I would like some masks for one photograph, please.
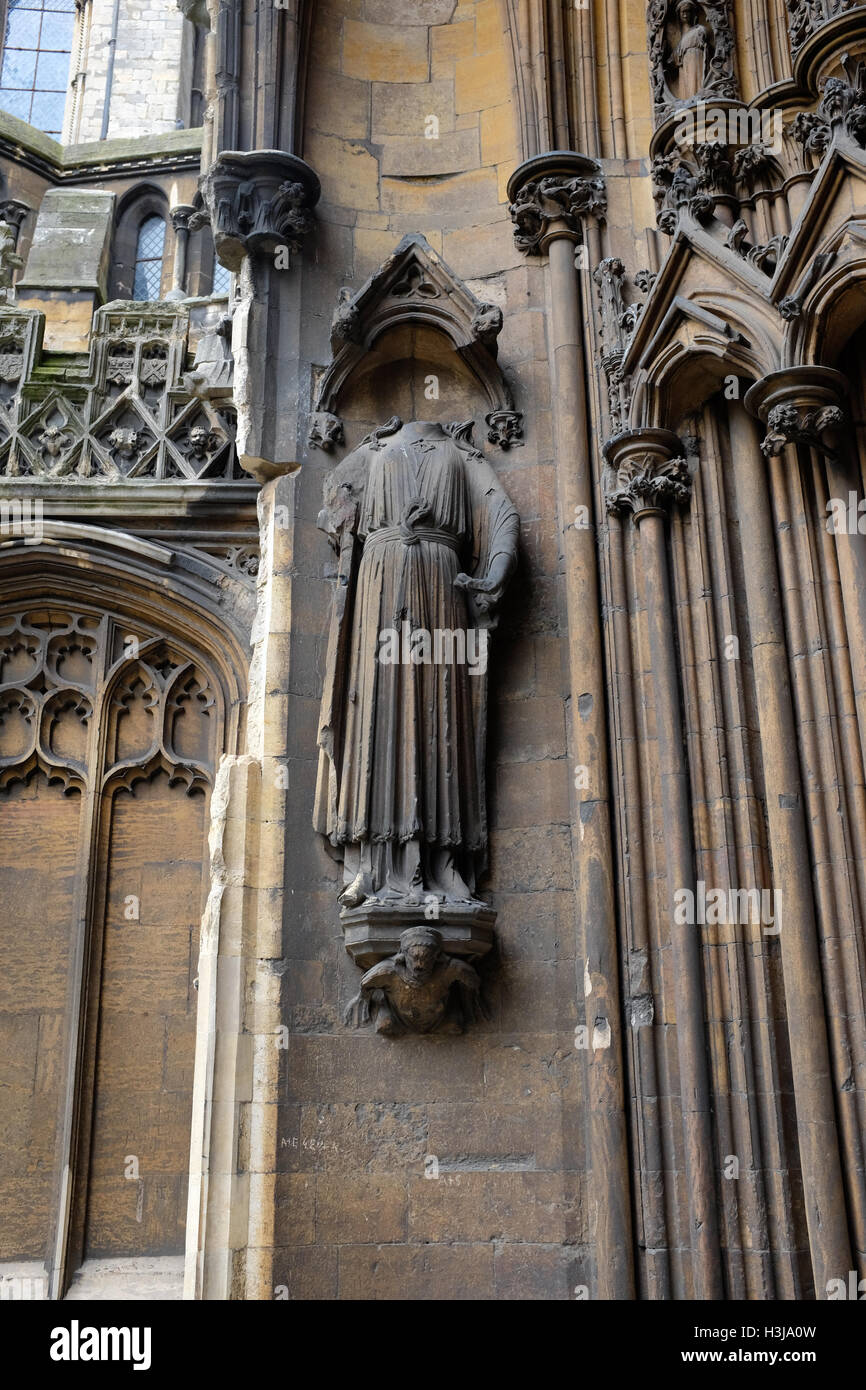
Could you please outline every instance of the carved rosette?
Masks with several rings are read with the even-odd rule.
[[[508,183],[509,211],[515,228],[514,237],[517,248],[528,254],[542,254],[554,238],[566,236],[576,242],[582,240],[582,219],[588,215],[603,219],[606,211],[606,188],[600,168],[594,161],[576,153],[565,151],[553,151],[527,161],[515,171]]]
[[[811,367],[794,367],[773,373],[751,387],[745,398],[746,408],[766,425],[766,434],[760,448],[767,459],[781,455],[789,444],[798,444],[813,448],[831,457],[836,454],[836,437],[846,418],[842,405],[847,391],[846,377],[832,368]]]
[[[281,247],[293,254],[300,249],[314,222],[312,211],[320,196],[320,185],[316,174],[303,160],[280,151],[223,152],[202,178],[190,227],[192,231],[207,222],[211,223],[218,259],[233,272],[239,271],[245,255],[274,255]]]
[[[604,488],[605,506],[610,513],[622,516],[631,515],[638,522],[645,515],[670,512],[675,506],[688,503],[691,493],[691,474],[678,437],[670,431],[658,429],[644,429],[621,434],[608,441],[604,448],[605,463]]]

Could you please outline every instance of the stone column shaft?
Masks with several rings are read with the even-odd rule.
[[[738,513],[750,522],[751,538],[742,551],[763,764],[769,840],[774,879],[782,894],[780,941],[798,1137],[809,1241],[817,1298],[825,1298],[828,1279],[845,1278],[852,1265],[845,1210],[844,1190],[822,983],[822,967],[813,902],[813,886],[775,546],[770,497],[757,429],[741,409],[730,414],[731,454]]]
[[[695,863],[690,786],[682,716],[676,627],[666,537],[666,509],[671,503],[687,501],[691,485],[684,459],[675,457],[680,441],[670,432],[650,428],[616,435],[604,448],[611,475],[606,491],[609,510],[632,514],[640,534],[640,556],[652,674],[670,927],[683,1140],[683,1159],[687,1185],[694,1299],[707,1300],[723,1298],[722,1262],[719,1235],[711,1093],[707,1049],[702,957],[698,925],[676,922],[675,893],[695,884]]]
[[[605,674],[601,635],[601,611],[594,517],[595,507],[587,418],[582,311],[574,254],[577,233],[576,208],[591,206],[601,191],[597,167],[579,155],[558,153],[531,160],[513,175],[508,191],[521,199],[521,213],[514,217],[523,249],[549,251],[550,299],[549,341],[559,517],[565,566],[573,756],[576,764],[587,769],[587,788],[574,791],[572,803],[576,915],[582,931],[586,958],[583,973],[587,1028],[592,1042],[588,1065],[587,1128],[591,1164],[590,1187],[596,1258],[596,1297],[610,1301],[634,1298],[634,1259],[624,1075],[625,1071],[610,809]],[[550,171],[555,175],[539,184],[526,182]],[[530,243],[539,224],[544,231]],[[561,169],[566,177],[555,183]]]
[[[705,1036],[700,927],[693,924],[678,925],[673,918],[673,892],[692,885],[695,878],[691,801],[681,709],[676,636],[666,544],[666,518],[662,511],[648,510],[635,515],[640,534],[642,568],[652,669],[668,891],[671,902],[671,939],[674,957],[674,982],[683,1133],[693,1259],[693,1296],[701,1301],[723,1297],[718,1225],[711,1101]]]

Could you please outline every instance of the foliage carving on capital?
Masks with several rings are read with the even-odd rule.
[[[209,222],[220,262],[236,273],[246,254],[272,255],[282,248],[293,254],[299,251],[314,224],[312,210],[320,195],[319,181],[312,170],[298,158],[277,151],[256,151],[247,153],[229,152],[220,155],[202,178],[189,225],[192,231]]]
[[[844,422],[844,413],[840,407],[833,405],[824,406],[816,409],[803,409],[792,402],[778,404],[770,410],[767,417],[767,433],[760,448],[767,458],[780,455],[788,444],[802,444],[829,454],[834,452],[824,441],[823,436],[826,431],[839,429]]]
[[[518,191],[508,210],[515,227],[514,237],[517,248],[529,254],[540,254],[548,244],[550,225],[562,221],[573,236],[579,237],[581,220],[587,213],[602,218],[606,210],[606,190],[602,175],[590,176],[564,177],[555,174],[526,182]]]
[[[691,491],[691,477],[686,459],[682,457],[665,458],[655,451],[648,451],[644,454],[633,455],[616,468],[608,466],[605,484],[605,505],[609,512],[620,515],[631,514],[636,516],[648,510],[668,509],[688,501]]]

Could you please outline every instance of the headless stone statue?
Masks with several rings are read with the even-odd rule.
[[[344,861],[344,886],[340,901],[346,911],[367,904],[413,908],[428,901],[471,906],[487,846],[484,770],[487,684],[486,641],[517,557],[518,516],[484,457],[431,421],[404,424],[397,418],[375,432],[328,477],[319,525],[329,534],[339,557],[319,739],[321,754],[315,823]]]

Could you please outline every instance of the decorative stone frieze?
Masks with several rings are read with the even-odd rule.
[[[35,311],[0,310],[0,476],[51,480],[121,482],[129,479],[174,482],[209,480],[232,481],[238,477],[229,361],[219,369],[224,380],[217,386],[208,362],[197,360],[192,373],[186,371],[192,302],[153,303],[115,302],[96,312],[88,365],[78,370],[68,366],[56,374],[41,363],[42,315]]]

